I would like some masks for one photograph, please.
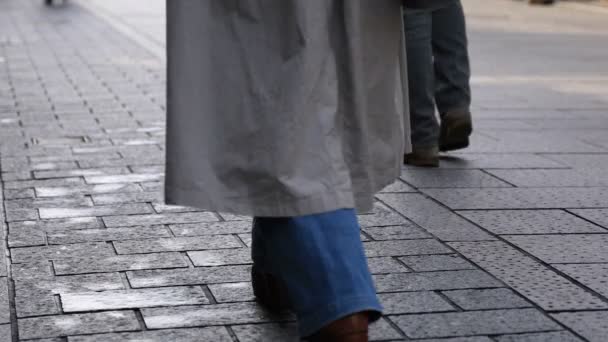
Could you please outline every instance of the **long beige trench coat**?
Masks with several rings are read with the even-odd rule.
[[[168,0],[168,114],[166,172],[166,202],[217,211],[260,216],[299,216],[353,207],[365,212],[373,207],[373,195],[398,177],[404,152],[409,150],[406,108],[403,85],[404,70],[399,67],[403,58],[401,0]]]

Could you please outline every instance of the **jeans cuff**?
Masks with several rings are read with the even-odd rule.
[[[361,312],[370,312],[370,323],[378,320],[382,315],[382,307],[378,300],[377,295],[373,295],[350,297],[345,299],[341,299],[329,304],[314,311],[303,315],[297,315],[300,337],[308,337],[319,331],[319,330],[332,322],[350,315]]]

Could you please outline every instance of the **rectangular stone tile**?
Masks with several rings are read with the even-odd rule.
[[[368,257],[393,256],[421,255],[432,254],[449,254],[453,252],[440,242],[433,239],[422,239],[420,240],[405,240],[383,241],[375,241],[365,242],[364,245],[365,250]]]
[[[531,154],[525,154],[521,153],[513,154],[498,154],[450,153],[450,155],[441,159],[441,168],[458,169],[503,169],[542,168],[546,169],[553,168],[565,168],[568,166],[556,161],[552,160],[553,158]]]
[[[447,291],[443,292],[449,299],[463,309],[468,311],[477,310],[521,308],[532,307],[532,305],[521,297],[515,294],[512,290],[505,288],[499,288],[497,289],[483,289],[461,290]]]
[[[10,323],[10,314],[9,295],[7,278],[0,278],[0,324]],[[5,264],[0,264],[0,267],[5,267]]]
[[[49,244],[66,244],[88,242],[105,241],[137,240],[164,237],[170,237],[171,235],[167,229],[163,226],[151,226],[149,227],[140,227],[96,229],[74,230],[62,232],[51,232],[47,233]]]
[[[97,205],[108,205],[124,203],[151,202],[158,202],[162,200],[162,193],[156,192],[126,192],[124,193],[100,194],[95,194],[91,196],[93,201]]]
[[[132,287],[137,288],[169,286],[194,285],[212,284],[219,283],[243,282],[251,280],[250,270],[251,266],[223,266],[219,267],[203,267],[191,269],[149,270],[127,272],[127,276]]]
[[[599,169],[606,169],[608,166],[608,154],[565,154],[561,153],[559,154],[550,154],[542,155],[542,157],[553,160],[556,162],[565,166],[577,169],[588,169],[592,168]]]
[[[456,289],[490,288],[501,287],[501,283],[484,272],[476,270],[463,270],[461,271],[427,272],[417,273],[400,273],[380,275],[374,276],[376,287],[378,292],[394,292],[417,291],[449,290]]]
[[[505,236],[505,239],[531,254],[548,263],[608,263],[608,234],[578,234],[576,235],[546,235],[524,236]]]
[[[154,174],[125,174],[123,175],[119,174],[115,175],[97,176],[85,176],[85,180],[87,184],[108,184],[131,183],[147,182],[154,181],[161,181],[164,175],[163,173],[156,173]]]
[[[513,186],[480,170],[437,169],[431,169],[407,168],[402,171],[401,179],[411,185],[417,188],[463,188],[506,187],[511,187]]]
[[[604,229],[567,212],[562,210],[481,210],[477,211],[460,211],[458,213],[480,226],[498,235],[556,234],[581,233],[608,233],[608,230]]]
[[[369,227],[362,230],[373,239],[376,240],[394,240],[417,239],[427,239],[433,237],[425,232],[414,224],[410,223],[406,225],[393,226],[375,227]]]
[[[101,257],[113,255],[114,253],[113,249],[108,245],[104,243],[86,243],[82,244],[59,245],[49,246],[15,248],[11,249],[11,257],[13,263],[23,263],[34,262],[44,260],[57,260],[69,258]]]
[[[12,210],[7,210],[5,213],[5,218],[6,222],[12,222],[32,220],[37,220],[38,218],[38,213],[36,209],[10,209]]]
[[[518,170],[488,170],[490,174],[518,187],[599,187],[608,185],[608,178],[599,175],[593,175],[580,170],[564,169],[520,169]]]
[[[100,176],[105,175],[126,174],[130,173],[129,169],[125,167],[108,167],[104,168],[79,169],[78,168],[57,170],[34,171],[34,176],[38,179],[59,178],[81,176]]]
[[[384,314],[389,315],[404,314],[423,313],[438,312],[453,311],[457,310],[439,295],[433,292],[422,291],[420,292],[410,292],[388,293],[380,294],[379,297],[381,303],[384,308]]]
[[[608,188],[512,188],[490,189],[425,189],[424,192],[450,208],[454,210],[463,209],[554,209],[577,208],[603,208],[608,207]]]
[[[608,311],[589,311],[585,312],[581,312],[559,313],[550,315],[555,319],[586,339],[590,342],[605,342],[608,331]]]
[[[576,310],[608,308],[607,304],[599,298],[589,293],[564,277],[503,242],[496,241],[494,242],[458,242],[448,243],[456,250],[491,274],[500,279],[513,289],[545,310]]]
[[[75,195],[107,194],[108,193],[135,192],[141,192],[142,188],[135,184],[124,183],[122,184],[110,184],[88,185],[82,185],[67,187],[36,187],[35,192],[38,197],[53,197]]]
[[[361,215],[358,215],[358,219],[360,226],[364,228],[368,227],[387,226],[391,226],[411,223],[407,219],[397,213],[386,206],[380,203],[375,203],[373,210],[373,212]]]
[[[0,341],[5,341],[7,342],[12,341],[12,334],[11,325],[9,324],[0,324]]]
[[[90,334],[110,332],[135,331],[140,329],[139,323],[134,312],[130,311],[110,311],[106,312],[51,316],[47,316],[31,318],[23,318],[18,320],[20,338],[25,339],[42,338],[64,336],[80,334]]]
[[[162,252],[203,250],[216,249],[238,248],[242,247],[241,243],[232,235],[212,235],[214,236],[194,237],[186,237],[166,238],[156,239],[138,240],[116,241],[114,245],[118,254],[136,254]]]
[[[251,256],[251,250],[248,248],[239,248],[237,249],[228,249],[216,250],[196,251],[187,253],[195,266],[220,266],[229,265],[250,264],[252,263]]]
[[[372,274],[395,273],[408,272],[410,271],[403,265],[394,258],[392,257],[373,257],[367,259],[369,268]]]
[[[608,298],[608,263],[601,264],[597,264],[574,264],[552,265],[556,268],[592,290],[605,297]]]
[[[208,286],[215,299],[219,303],[244,302],[250,301],[254,301],[255,299],[253,292],[252,284],[249,282],[241,282],[239,283],[231,283],[213,284]]]
[[[233,234],[250,233],[252,226],[251,222],[245,221],[229,221],[227,222],[205,222],[193,224],[189,224],[171,225],[169,226],[172,232],[177,236],[203,236],[208,235]]]
[[[4,182],[4,189],[20,189],[29,188],[52,187],[76,187],[84,184],[83,179],[78,177],[70,177],[68,178],[63,178],[40,180],[34,180],[18,181]]]
[[[225,221],[246,221],[251,223],[253,220],[253,218],[249,216],[242,215],[238,215],[227,213],[223,213],[219,212],[218,215]]]
[[[300,338],[298,332],[296,323],[266,323],[264,324],[236,325],[231,327],[237,337],[239,342],[263,342],[270,341],[293,342],[300,342]]]
[[[438,342],[493,342],[495,341],[486,336],[474,336],[470,337],[466,337],[448,338],[435,339],[413,340],[411,341]]]
[[[413,192],[417,192],[417,190],[411,186],[400,180],[397,180],[397,181],[390,185],[386,187],[381,191],[379,192],[384,193],[396,193]]]
[[[292,317],[286,316],[278,317],[267,312],[256,303],[235,303],[233,304],[223,304],[203,306],[174,307],[170,308],[145,308],[141,310],[146,326],[151,329],[157,329],[200,326],[213,325],[226,325],[269,322],[273,321],[290,319]]]
[[[67,342],[158,342],[198,342],[202,341],[229,342],[233,341],[225,327],[206,327],[204,328],[174,329],[158,330],[152,330],[129,333],[117,333],[103,334],[84,336],[70,336]]]
[[[188,267],[182,256],[178,253],[159,253],[157,254],[133,255],[105,256],[92,258],[68,259],[59,260],[54,263],[56,274],[61,275],[112,272],[134,270],[152,269],[161,268],[175,268]]]
[[[63,308],[65,313],[78,312],[112,310],[135,308],[188,305],[203,304],[209,304],[209,300],[205,295],[204,291],[199,287],[164,287],[166,288],[149,289],[121,290],[97,292],[65,293],[60,292],[60,295]]]
[[[8,200],[13,199],[34,198],[35,194],[34,189],[30,188],[25,188],[27,189],[4,189],[4,198]]]
[[[161,203],[155,202],[157,203],[152,203],[153,209],[154,207],[155,212],[160,213],[177,213],[192,212],[196,212],[201,211],[200,209],[189,207],[182,206],[168,205]]]
[[[10,223],[9,225],[10,231],[15,231],[31,229],[46,232],[50,232],[72,230],[89,229],[102,228],[101,221],[94,217],[79,217],[75,218],[60,219],[48,220],[26,221]]]
[[[581,217],[601,226],[608,229],[608,209],[571,209],[569,211]]]
[[[481,311],[416,315],[396,316],[390,318],[411,338],[428,338],[451,337],[471,335],[501,334],[531,332],[554,330],[561,330],[561,327],[536,309],[515,309],[511,310],[503,310]]]
[[[583,340],[577,337],[573,334],[569,332],[565,331],[558,331],[554,332],[528,333],[523,334],[509,335],[505,335],[496,337],[497,342],[558,342],[582,342]]]
[[[218,217],[213,212],[199,212],[195,213],[172,213],[164,214],[142,215],[115,216],[105,217],[103,219],[107,227],[137,226],[148,225],[173,224],[207,222],[213,222],[218,221]]]
[[[475,269],[475,266],[457,255],[423,255],[421,256],[413,256],[401,257],[398,259],[415,271],[421,272],[434,271],[464,270]]]
[[[148,214],[153,212],[152,208],[147,203],[136,203],[132,204],[126,204],[107,206],[98,206],[87,208],[72,208],[68,207],[62,208],[45,208],[39,209],[41,219],[53,219],[58,218],[79,217],[102,216],[129,215],[134,214]]]
[[[377,197],[389,206],[393,208],[432,235],[443,241],[469,241],[494,240],[495,238],[478,227],[469,222],[458,215],[420,194],[382,194]],[[427,214],[432,212],[432,215]]]
[[[89,207],[93,205],[92,201],[88,198],[83,196],[73,196],[71,197],[59,197],[47,198],[25,199],[10,200],[5,202],[5,207],[8,209],[31,209],[65,207]]]
[[[41,260],[34,262],[30,263],[18,264],[11,264],[10,266],[12,273],[12,279],[21,279],[44,278],[49,278],[53,276],[51,269],[51,263],[48,262],[48,260]]]

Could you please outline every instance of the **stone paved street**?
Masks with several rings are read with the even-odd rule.
[[[163,0],[77,0],[45,8],[42,0],[0,0],[0,185],[0,342],[32,341],[47,342],[211,341],[228,342],[298,341],[292,315],[274,316],[255,304],[250,283],[250,218],[162,205],[165,90]],[[363,239],[386,316],[371,328],[372,341],[495,342],[608,342],[608,82],[608,8],[561,2],[557,7],[530,7],[520,0],[463,0],[468,14],[473,70],[475,133],[470,149],[444,156],[441,169],[404,168],[401,180],[380,193],[375,211],[360,217]]]

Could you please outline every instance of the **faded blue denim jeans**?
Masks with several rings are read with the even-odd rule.
[[[449,112],[469,111],[471,100],[470,81],[470,70],[465,18],[462,6],[460,1],[454,1],[437,9],[405,10],[405,27],[409,80],[410,106],[410,116],[412,131],[411,137],[414,148],[425,148],[437,146],[439,135],[439,123],[434,109],[438,110],[440,117]]]
[[[303,337],[310,336],[331,322],[358,312],[369,311],[371,321],[379,319],[382,311],[368,266],[360,236],[360,231],[355,212],[350,208],[331,212],[307,216],[284,218],[255,218],[252,235],[252,257],[257,268],[278,278],[286,286],[291,304],[298,320],[299,333]]]

